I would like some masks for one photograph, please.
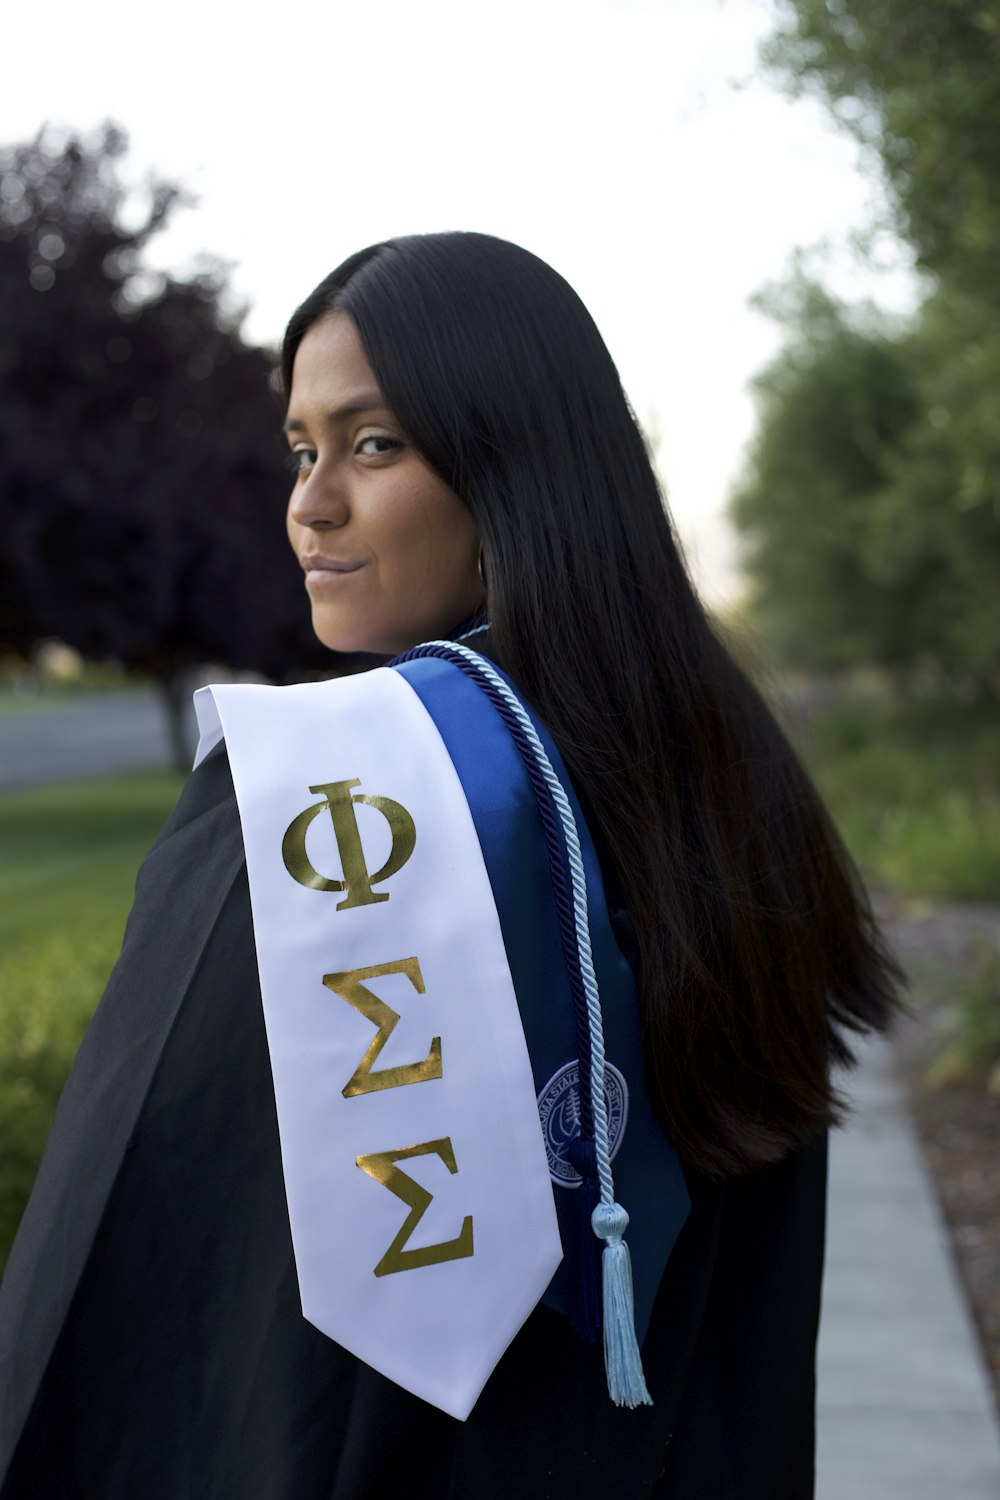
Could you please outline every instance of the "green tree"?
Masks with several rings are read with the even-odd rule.
[[[747,541],[747,565],[755,584],[751,616],[786,661],[806,669],[837,670],[868,660],[898,668],[909,664],[914,644],[909,627],[911,577],[881,578],[877,550],[880,506],[903,435],[913,421],[918,404],[912,374],[896,340],[880,327],[874,315],[853,313],[798,271],[789,282],[758,295],[757,305],[788,328],[786,343],[777,357],[754,381],[761,416],[744,477],[732,501],[731,515]]]
[[[890,482],[881,500],[872,548],[879,576],[891,587],[912,575],[910,613],[914,634],[922,633],[938,675],[981,696],[1000,696],[1000,420],[996,395],[1000,387],[1000,316],[982,301],[944,285],[923,306],[918,324],[901,352],[909,362],[918,396],[919,416],[906,430],[890,465]]]
[[[750,615],[784,660],[803,669],[832,670],[878,664],[904,684],[920,679],[981,696],[1000,694],[1000,613],[996,606],[1000,561],[1000,511],[996,486],[1000,463],[1000,431],[992,395],[1000,375],[1000,343],[982,327],[979,304],[943,291],[926,303],[913,327],[900,328],[870,308],[849,308],[797,271],[788,281],[757,296],[757,305],[787,327],[786,343],[773,362],[755,379],[760,421],[742,479],[731,501],[731,515],[746,544],[746,565],[753,581]]]
[[[792,93],[813,92],[826,99],[837,119],[869,148],[884,170],[902,234],[914,246],[921,267],[966,293],[1000,308],[1000,281],[995,274],[1000,231],[1000,9],[994,0],[793,0],[779,0],[779,25],[761,50],[764,64]]]
[[[955,0],[781,0],[781,23],[761,52],[765,64],[793,92],[816,91],[880,164],[902,230],[928,277],[929,294],[910,328],[895,327],[864,309],[849,310],[797,272],[758,301],[789,330],[785,349],[756,382],[761,408],[760,430],[733,505],[733,518],[746,537],[756,619],[789,661],[808,667],[836,668],[873,661],[906,678],[917,671],[980,695],[1000,695],[1000,615],[995,604],[1000,567],[1000,433],[996,397],[1000,375],[1000,285],[994,273],[1000,239],[1000,16],[996,7]]]

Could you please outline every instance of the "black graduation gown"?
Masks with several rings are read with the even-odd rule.
[[[284,1193],[241,833],[225,748],[220,745],[191,777],[167,826],[141,868],[122,952],[66,1084],[34,1190],[0,1290],[0,1500],[422,1500],[588,1500],[611,1493],[629,1500],[806,1500],[813,1495],[814,1368],[824,1237],[826,1138],[819,1136],[755,1179],[718,1186],[688,1175],[693,1208],[667,1266],[642,1352],[653,1407],[619,1411],[607,1397],[601,1352],[582,1343],[559,1315],[540,1305],[514,1340],[464,1424],[392,1384],[317,1331],[301,1316]],[[628,953],[628,917],[619,904],[612,921]]]

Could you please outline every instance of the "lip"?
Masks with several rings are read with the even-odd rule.
[[[318,554],[307,554],[301,558],[301,565],[307,575],[307,582],[310,575],[321,575],[328,574],[338,576],[349,574],[357,571],[364,565],[361,561],[353,562],[334,559]]]

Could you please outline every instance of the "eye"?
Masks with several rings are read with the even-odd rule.
[[[392,451],[393,448],[397,448],[402,446],[398,441],[384,434],[373,434],[360,439],[355,451],[366,456],[375,456]],[[386,445],[371,451],[365,451],[365,445],[372,443]]]
[[[309,472],[315,463],[316,457],[315,450],[307,448],[298,448],[289,453],[285,459],[285,465],[293,474],[297,475]]]

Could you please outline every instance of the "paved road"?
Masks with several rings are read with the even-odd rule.
[[[12,790],[69,778],[169,765],[171,760],[164,710],[154,691],[136,691],[96,694],[62,708],[48,708],[0,717],[0,790]]]
[[[987,1373],[937,1201],[899,1085],[893,1077],[891,1045],[881,1040],[866,1047],[862,1067],[848,1086],[859,1107],[851,1126],[832,1135],[827,1256],[819,1352],[817,1500],[997,1500],[1000,1495],[1000,1427]]]

